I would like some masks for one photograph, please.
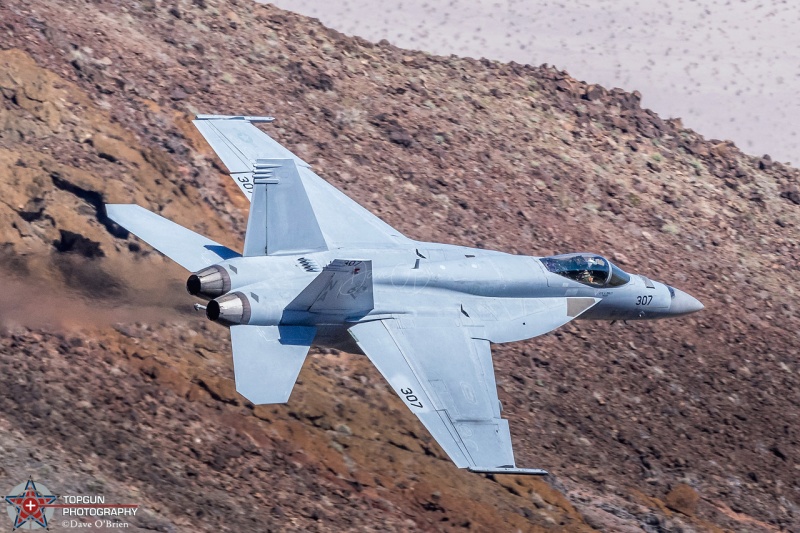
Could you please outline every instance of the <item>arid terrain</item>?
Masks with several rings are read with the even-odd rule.
[[[800,531],[800,243],[800,171],[766,158],[748,157],[730,142],[707,139],[640,106],[640,94],[587,85],[556,69],[430,55],[344,36],[309,19],[250,1],[52,1],[0,2],[0,259],[6,279],[0,309],[0,493],[32,476],[61,494],[104,494],[109,501],[140,503],[132,529],[161,531],[410,530],[543,531]],[[642,323],[577,322],[538,339],[493,347],[497,380],[519,466],[547,468],[549,478],[475,475],[455,468],[363,356],[313,351],[287,406],[255,407],[234,393],[227,330],[195,314],[183,286],[187,273],[106,219],[103,202],[135,202],[234,248],[241,246],[248,205],[190,121],[194,113],[271,114],[279,119],[266,130],[315,167],[315,171],[410,237],[538,255],[583,250],[605,254],[624,268],[678,286],[705,302],[706,310],[680,320]]]
[[[440,3],[427,0],[301,0],[258,0],[320,20],[325,26],[375,42],[385,39],[398,46],[444,55],[455,55],[539,65],[545,63],[568,69],[572,76],[609,87],[622,87],[629,91],[640,90],[643,104],[665,117],[681,117],[685,125],[710,136],[734,140],[746,153],[771,154],[771,158],[796,165],[800,160],[800,129],[797,118],[800,114],[800,67],[795,57],[800,45],[797,23],[800,18],[800,3],[783,0],[736,1],[704,0],[672,0],[665,2],[630,0],[449,0]]]

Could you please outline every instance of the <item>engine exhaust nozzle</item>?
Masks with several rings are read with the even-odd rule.
[[[231,287],[231,279],[226,269],[218,265],[213,265],[193,274],[187,279],[186,286],[187,290],[191,295],[212,298],[223,295],[230,291]]]
[[[251,307],[249,301],[245,295],[237,291],[210,301],[206,308],[206,315],[208,319],[227,325],[231,325],[248,324],[251,317]]]

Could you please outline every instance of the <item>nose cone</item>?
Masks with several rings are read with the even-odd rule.
[[[671,316],[685,315],[702,310],[704,306],[700,301],[688,294],[678,289],[671,288],[674,293],[669,310]]]

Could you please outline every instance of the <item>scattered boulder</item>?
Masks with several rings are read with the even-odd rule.
[[[312,62],[305,64],[301,62],[294,62],[289,65],[288,70],[291,78],[304,86],[314,89],[324,91],[329,91],[334,89],[334,82],[332,77],[328,73],[324,72],[320,69]]]
[[[606,97],[608,93],[605,88],[599,85],[593,84],[587,87],[586,90],[582,96],[583,99],[594,102]]]
[[[784,190],[781,194],[780,193],[781,198],[785,198],[797,205],[800,205],[800,192],[796,189]]]
[[[667,495],[665,499],[666,506],[673,511],[679,512],[687,516],[694,516],[696,512],[699,499],[699,494],[692,488],[685,484],[677,484]]]

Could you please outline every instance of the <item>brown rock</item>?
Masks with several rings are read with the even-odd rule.
[[[800,205],[800,191],[796,190],[787,190],[782,192],[780,196],[784,198],[788,199],[797,205]]]
[[[176,88],[171,92],[170,97],[173,100],[182,100],[186,99],[188,95],[184,90],[180,88]]]
[[[404,147],[410,147],[413,143],[413,138],[409,133],[399,127],[398,129],[394,129],[389,132],[389,140],[393,143],[400,145]]]
[[[699,494],[689,486],[685,484],[679,484],[668,493],[665,499],[666,506],[670,509],[688,516],[694,516],[699,499]]]
[[[603,98],[607,95],[607,91],[601,86],[594,84],[588,86],[584,94],[583,93],[583,98],[590,101],[595,101],[599,100]]]
[[[235,405],[240,404],[240,398],[236,392],[235,385],[232,380],[214,376],[205,376],[197,380],[197,384],[211,396],[215,400]]]
[[[733,143],[729,141],[718,141],[717,143],[713,143],[713,139],[712,141],[713,145],[711,149],[711,153],[722,159],[730,159],[732,155]]]

